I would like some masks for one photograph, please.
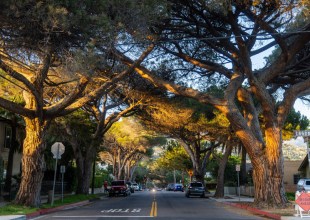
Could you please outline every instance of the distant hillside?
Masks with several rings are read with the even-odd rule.
[[[303,144],[297,145],[292,141],[284,141],[283,146],[283,152],[284,160],[303,160],[305,157],[307,153],[306,144]]]

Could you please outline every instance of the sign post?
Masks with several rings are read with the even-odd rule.
[[[193,170],[188,170],[188,173],[190,177],[190,183],[192,180]]]
[[[52,145],[51,149],[51,153],[52,152],[54,156],[52,157],[56,159],[55,166],[54,176],[53,189],[51,202],[51,206],[53,206],[54,201],[55,187],[56,178],[57,168],[57,163],[58,159],[61,159],[61,155],[63,154],[65,150],[65,146],[60,142],[56,142]]]
[[[64,192],[63,194],[64,189],[63,191],[64,186],[63,188],[64,183],[63,185],[64,181],[64,176],[65,170],[65,166],[62,165],[60,168],[60,171],[62,175],[62,203],[63,201],[63,196]]]
[[[239,202],[240,200],[240,189],[239,178],[240,166],[238,163],[236,166],[237,176],[238,190]]]

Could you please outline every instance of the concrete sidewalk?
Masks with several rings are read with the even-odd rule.
[[[299,216],[295,216],[296,214],[296,212],[292,213],[292,216],[281,216],[276,214],[270,213],[269,213],[265,211],[250,207],[243,206],[239,204],[238,203],[238,202],[242,203],[243,202],[254,202],[254,198],[253,197],[241,196],[240,197],[235,195],[228,195],[223,198],[215,198],[211,196],[209,198],[218,202],[228,205],[243,209],[246,209],[251,212],[266,216],[267,217],[272,219],[283,220],[297,220],[302,218]]]

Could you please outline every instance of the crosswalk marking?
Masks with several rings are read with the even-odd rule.
[[[100,212],[105,213],[130,213],[128,212],[136,213],[141,212],[141,208],[136,208],[132,209],[113,209],[103,210]]]

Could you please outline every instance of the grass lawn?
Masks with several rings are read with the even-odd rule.
[[[95,194],[93,195],[65,195],[63,201],[63,203],[61,199],[56,199],[53,206],[51,206],[51,204],[44,203],[46,204],[42,204],[40,208],[29,207],[18,205],[16,205],[12,203],[10,203],[2,207],[0,207],[0,216],[3,215],[23,215],[27,214],[32,213],[39,210],[39,209],[43,209],[61,206],[63,205],[70,204],[82,201],[99,198],[100,196],[99,194]]]

